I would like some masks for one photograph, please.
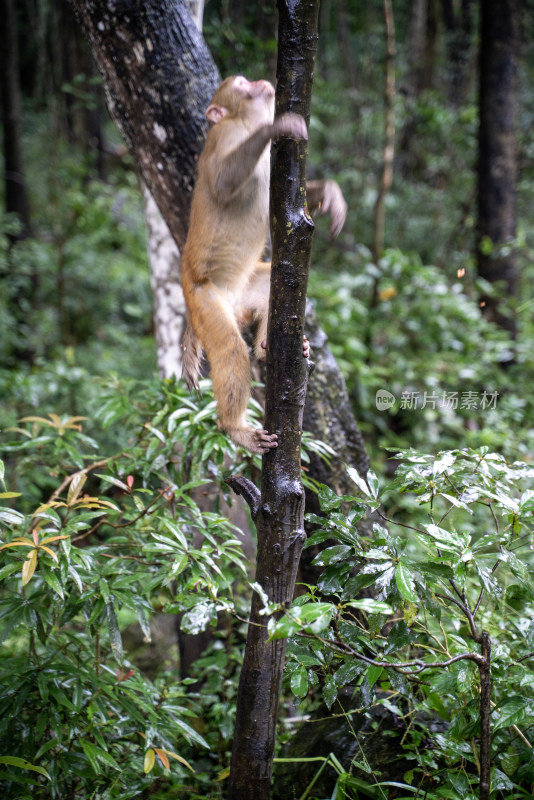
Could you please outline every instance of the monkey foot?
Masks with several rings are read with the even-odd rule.
[[[302,349],[302,353],[303,357],[307,359],[310,355],[310,344],[305,335],[303,335]],[[257,358],[262,361],[265,360],[265,353],[260,353],[262,354],[257,354]],[[267,341],[263,340],[261,343],[261,348],[266,351],[267,345]]]
[[[245,448],[253,453],[263,454],[269,452],[269,450],[278,446],[277,434],[269,434],[265,429],[255,429],[251,427],[226,430],[235,443]]]
[[[259,430],[255,430],[255,442],[257,449],[250,447],[253,452],[266,453],[271,449],[278,447],[277,434],[270,434],[264,429]]]

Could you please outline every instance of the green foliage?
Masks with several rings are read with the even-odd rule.
[[[451,281],[436,267],[423,265],[419,258],[388,250],[377,267],[363,250],[358,257],[351,257],[358,265],[358,270],[330,275],[326,285],[320,276],[311,275],[311,291],[317,298],[318,314],[328,333],[332,349],[347,379],[349,390],[356,404],[357,416],[368,435],[386,445],[452,447],[459,441],[473,447],[484,445],[496,447],[506,454],[527,456],[532,446],[530,429],[534,410],[528,394],[521,390],[526,376],[534,373],[534,364],[526,330],[514,348],[515,362],[505,371],[501,364],[511,358],[511,344],[506,334],[488,322],[481,314],[476,300],[460,280]],[[391,393],[396,401],[389,407],[377,407],[376,393],[381,390]]]
[[[11,223],[8,219],[2,226],[0,242],[0,317],[9,333],[0,341],[0,362],[12,370],[20,364],[41,367],[55,357],[72,365],[97,365],[100,373],[118,366],[127,374],[129,362],[136,362],[139,369],[151,369],[152,343],[149,339],[152,312],[142,207],[137,180],[133,173],[115,176],[106,184],[95,179],[80,156],[58,148],[50,152],[48,161],[44,161],[42,148],[39,153],[41,174],[32,196],[38,221],[34,236],[13,246],[7,238]],[[119,365],[116,356],[123,350],[124,358]],[[46,130],[39,130],[44,138],[47,134]],[[44,129],[44,119],[37,123]],[[135,348],[136,358],[130,357]]]
[[[191,493],[209,480],[223,481],[222,463],[229,444],[216,426],[213,400],[194,401],[171,381],[149,384],[127,383],[102,390],[96,424],[121,427],[128,448],[105,456],[96,440],[82,432],[82,417],[28,415],[16,429],[4,432],[0,518],[0,637],[2,641],[0,729],[1,774],[6,798],[62,798],[70,795],[129,798],[172,775],[180,781],[194,769],[182,754],[185,749],[195,757],[209,745],[193,724],[197,713],[168,658],[154,681],[144,676],[123,650],[122,631],[136,621],[147,638],[155,606],[171,613],[183,612],[182,629],[193,633],[217,622],[217,614],[233,612],[233,584],[247,575],[237,532],[222,513],[200,510]],[[211,715],[226,742],[233,717],[219,711]]]
[[[474,744],[480,732],[480,637],[487,630],[492,640],[491,674],[492,690],[491,720],[493,781],[492,797],[529,796],[525,790],[534,779],[529,730],[534,724],[534,705],[531,701],[534,592],[534,561],[532,557],[534,492],[524,486],[532,483],[534,468],[523,463],[507,464],[502,456],[484,449],[443,451],[434,456],[411,450],[394,453],[400,463],[395,478],[381,490],[372,472],[365,481],[350,467],[349,472],[358,490],[354,496],[338,497],[325,486],[318,492],[324,516],[307,515],[316,530],[306,544],[324,547],[313,563],[323,568],[316,588],[298,598],[290,612],[270,624],[272,637],[290,636],[287,683],[297,702],[320,686],[324,703],[337,712],[338,693],[346,685],[358,690],[358,708],[382,704],[404,719],[407,729],[401,748],[414,766],[403,776],[407,787],[419,787],[429,773],[441,789],[426,796],[456,799],[478,795],[478,745]],[[399,492],[411,494],[422,512],[418,523],[387,515]],[[375,520],[370,536],[361,537],[355,525],[370,509]],[[432,732],[427,719],[442,720],[441,732]],[[360,595],[372,587],[373,598]]]

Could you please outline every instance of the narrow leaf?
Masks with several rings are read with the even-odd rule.
[[[69,486],[67,498],[67,504],[70,506],[78,497],[87,479],[87,475],[81,471],[74,474]]]
[[[403,598],[411,602],[417,602],[419,598],[415,590],[414,576],[407,566],[400,560],[395,570],[395,575],[397,587]]]
[[[144,762],[143,769],[145,774],[149,774],[153,768],[155,761],[156,756],[155,751],[150,747],[146,752],[144,758]]]
[[[37,563],[37,549],[33,549],[30,554],[26,559],[23,565],[22,570],[22,584],[23,586],[28,584],[34,574]]]

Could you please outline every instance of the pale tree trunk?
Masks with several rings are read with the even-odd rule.
[[[179,377],[181,373],[182,350],[180,345],[185,328],[186,312],[185,301],[181,285],[181,256],[177,246],[152,196],[142,181],[151,285],[153,294],[154,314],[154,325],[157,353],[158,374],[163,378]]]

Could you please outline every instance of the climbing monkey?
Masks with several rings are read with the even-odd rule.
[[[307,130],[303,118],[296,114],[285,114],[274,120],[274,87],[266,80],[251,82],[242,76],[234,76],[222,81],[205,113],[211,125],[198,165],[198,175],[192,201],[190,225],[182,262],[182,284],[188,311],[188,322],[183,345],[183,375],[189,388],[197,388],[203,349],[209,360],[220,425],[236,443],[255,453],[264,453],[277,445],[277,435],[251,427],[246,418],[251,379],[248,349],[240,330],[250,322],[257,321],[258,325],[254,348],[257,358],[265,359],[270,283],[270,265],[259,261],[265,247],[269,221],[270,140],[284,136],[307,141]],[[338,185],[333,181],[316,181],[307,184],[307,201],[310,211],[331,212],[331,235],[337,235],[344,223],[347,207]],[[310,347],[304,338],[302,356],[307,357]]]

